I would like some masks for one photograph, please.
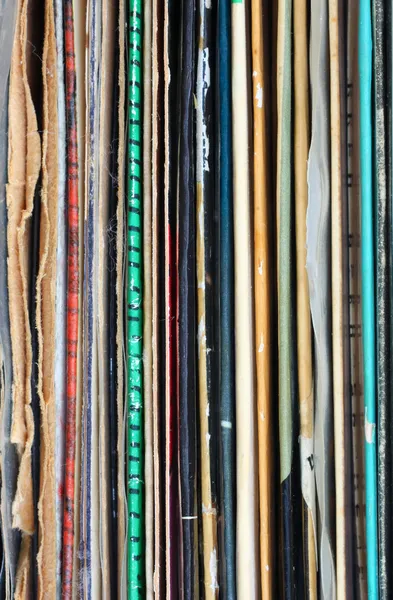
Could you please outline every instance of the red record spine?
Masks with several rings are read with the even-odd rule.
[[[79,205],[78,182],[79,178],[78,167],[77,123],[76,106],[76,65],[74,47],[74,33],[73,4],[72,0],[65,0],[64,5],[65,40],[65,70],[66,92],[67,142],[67,183],[68,239],[67,259],[68,267],[67,296],[67,402],[66,425],[66,454],[64,498],[63,552],[62,571],[62,600],[71,600],[72,594],[74,543],[74,505],[75,485],[74,480],[76,445],[76,411],[77,377],[78,328],[79,310],[78,302],[79,288]]]

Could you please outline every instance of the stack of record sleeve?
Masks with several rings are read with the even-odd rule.
[[[0,0],[0,600],[388,600],[393,597],[393,0]]]

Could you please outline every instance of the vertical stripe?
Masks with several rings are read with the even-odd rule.
[[[365,425],[366,501],[366,531],[368,595],[369,600],[379,599],[378,580],[378,552],[376,442],[376,384],[375,361],[375,292],[374,269],[374,223],[373,219],[374,203],[373,195],[372,118],[371,102],[372,70],[372,45],[370,0],[360,0],[359,25],[359,60],[360,96],[361,188],[361,233],[362,255],[362,302],[363,336]]]
[[[71,600],[72,595],[74,541],[74,505],[75,485],[76,423],[77,367],[78,358],[79,284],[79,181],[76,104],[76,69],[74,47],[74,29],[72,0],[65,0],[64,9],[65,57],[66,109],[67,144],[67,162],[66,166],[67,188],[67,208],[68,230],[67,263],[68,278],[67,286],[67,391],[66,428],[65,481],[64,488],[64,507],[62,581],[62,594],[63,600]]]
[[[142,167],[142,129],[141,124],[142,114],[141,105],[143,96],[142,91],[142,0],[130,0],[129,27],[128,119],[129,125],[127,187],[128,194],[127,229],[127,481],[128,503],[128,555],[127,566],[128,580],[127,587],[129,599],[139,598],[144,588],[143,489],[143,448],[142,343],[143,324],[142,311],[142,283],[143,279],[142,258]]]

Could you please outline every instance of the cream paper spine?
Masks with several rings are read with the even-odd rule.
[[[42,176],[40,238],[39,252],[40,256],[39,268],[36,285],[37,303],[38,361],[38,391],[41,412],[40,451],[40,495],[38,505],[39,533],[39,549],[37,557],[38,569],[38,596],[40,600],[48,596],[56,597],[56,529],[53,525],[56,520],[56,487],[55,458],[56,436],[55,377],[55,332],[56,268],[58,189],[57,106],[57,64],[54,9],[52,0],[45,0],[45,31],[42,68],[43,86]]]
[[[250,174],[250,151],[249,147],[250,125],[249,70],[247,62],[247,21],[248,1],[232,3],[232,92],[233,122],[233,177],[235,264],[236,391],[237,446],[236,451],[237,501],[237,523],[236,527],[237,541],[236,559],[237,571],[237,593],[239,598],[250,600],[259,598],[259,558],[257,501],[256,406],[254,378],[254,338],[252,292],[252,252]]]

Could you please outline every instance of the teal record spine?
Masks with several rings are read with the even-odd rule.
[[[359,25],[359,65],[360,87],[360,127],[361,195],[361,236],[362,298],[364,379],[365,427],[366,501],[366,528],[367,562],[368,596],[369,600],[379,599],[378,574],[378,540],[377,517],[377,477],[376,442],[376,398],[375,335],[375,293],[374,260],[374,208],[372,167],[373,163],[372,108],[372,27],[370,0],[360,0]]]

